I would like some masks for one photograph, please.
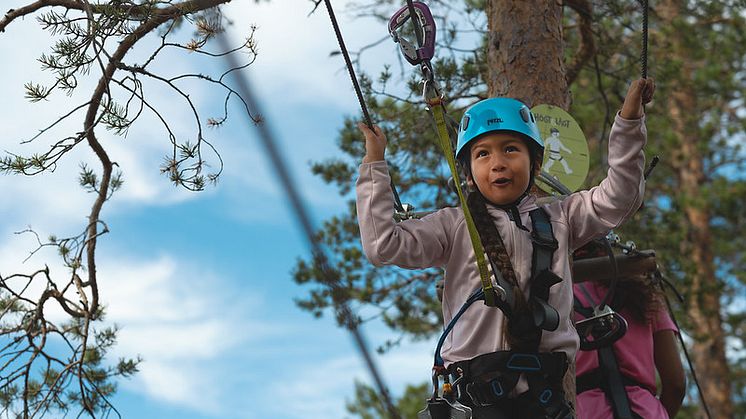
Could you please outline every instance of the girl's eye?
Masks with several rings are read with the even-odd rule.
[[[478,152],[477,150],[476,156],[477,158],[487,156],[488,154],[486,150],[479,150]]]
[[[514,146],[510,145],[512,146],[507,146],[505,150],[507,151],[505,152],[514,152],[519,151],[518,147]]]

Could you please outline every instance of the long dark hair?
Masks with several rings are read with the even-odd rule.
[[[612,300],[610,304],[613,310],[620,311],[624,309],[631,314],[633,319],[641,323],[646,323],[652,321],[655,313],[661,308],[663,297],[661,290],[655,278],[651,275],[639,275],[620,278],[619,277]],[[608,288],[610,284],[610,280],[601,280],[600,283]]]
[[[650,322],[657,311],[662,307],[664,299],[658,280],[652,273],[632,276],[625,276],[617,278],[614,293],[610,305],[613,310],[618,312],[625,309],[631,314],[633,320],[643,323]],[[573,261],[597,257],[607,257],[612,250],[604,239],[590,241],[573,253]],[[609,290],[612,280],[608,278],[595,281]]]

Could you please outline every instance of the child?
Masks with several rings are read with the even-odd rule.
[[[621,279],[617,284],[610,306],[626,319],[628,326],[626,334],[613,344],[613,352],[626,395],[621,395],[622,403],[626,403],[634,418],[665,418],[674,417],[682,403],[685,390],[685,377],[678,350],[675,334],[677,330],[663,303],[663,297],[658,287],[645,276]],[[577,392],[577,413],[579,419],[610,419],[615,417],[611,393],[608,397],[605,391],[612,391],[599,367],[599,354],[595,351],[581,351],[576,356]],[[605,299],[609,284],[600,284],[594,281],[575,284],[574,289],[577,301],[581,307],[595,306]],[[656,398],[656,369],[660,377],[661,387],[660,399]],[[576,321],[584,318],[576,313]],[[616,407],[620,413],[624,408]]]
[[[632,83],[610,134],[607,178],[591,190],[578,192],[562,200],[538,207],[529,191],[540,168],[544,147],[532,115],[527,107],[514,99],[494,98],[481,101],[467,110],[461,121],[456,155],[465,171],[468,184],[473,191],[469,197],[470,207],[478,212],[474,218],[488,219],[479,225],[482,242],[499,242],[492,251],[485,245],[493,267],[501,258],[498,270],[513,287],[509,291],[516,296],[518,319],[525,320],[527,309],[547,304],[559,313],[559,324],[529,330],[524,321],[513,321],[500,309],[476,304],[466,310],[445,341],[442,357],[449,371],[458,382],[458,400],[472,409],[474,418],[533,417],[573,417],[562,390],[562,379],[578,348],[578,337],[572,322],[572,286],[569,253],[620,224],[639,207],[644,189],[643,178],[645,131],[642,106],[651,100],[654,87],[653,80],[641,79]],[[420,219],[394,223],[389,173],[384,159],[386,138],[377,126],[372,130],[359,123],[366,142],[366,150],[356,187],[358,219],[364,253],[375,266],[392,264],[409,269],[445,267],[445,279],[442,306],[445,325],[450,322],[481,282],[463,213],[460,208],[445,208]],[[552,222],[548,227],[557,245],[543,270],[559,282],[555,285],[536,292],[534,258],[536,237],[531,218],[538,209]],[[551,377],[550,383],[536,384],[538,378]]]

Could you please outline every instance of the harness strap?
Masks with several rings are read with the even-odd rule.
[[[549,216],[543,208],[539,207],[529,212],[532,223],[531,237],[533,244],[531,291],[531,307],[534,320],[534,326],[539,329],[553,331],[557,329],[560,321],[558,311],[548,304],[549,288],[563,280],[551,271],[551,265],[554,253],[558,247],[558,243],[554,235]]]
[[[615,419],[633,419],[632,412],[622,377],[612,346],[607,346],[597,350],[599,363],[602,375],[606,384],[603,388],[612,405],[614,411]]]
[[[532,399],[536,400],[545,413],[545,417],[564,417],[572,413],[565,400],[562,385],[562,379],[567,370],[569,363],[565,352],[539,353],[528,353],[512,351],[500,351],[481,355],[470,360],[454,362],[447,370],[455,377],[454,381],[458,391],[458,400],[465,405],[473,407],[483,407],[502,404],[509,399],[509,395],[516,386],[521,375],[525,375],[529,385],[529,393]]]
[[[640,417],[632,412],[628,396],[625,387],[625,381],[619,369],[618,363],[613,348],[613,343],[596,349],[599,364],[598,373],[601,382],[599,387],[603,390],[607,398],[611,403],[615,419],[634,419]],[[575,310],[583,314],[583,312],[593,311],[592,307],[584,307],[576,297],[574,297]],[[583,284],[580,284],[581,290],[584,293],[590,304],[595,306],[595,302],[590,294]],[[576,389],[578,394],[582,391]]]

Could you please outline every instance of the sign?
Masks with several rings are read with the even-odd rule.
[[[567,187],[574,192],[584,184],[589,168],[589,156],[587,140],[582,130],[573,117],[561,108],[550,105],[542,104],[532,108],[540,134],[544,142],[544,153],[542,170]],[[557,191],[546,183],[537,179],[537,185],[546,192],[557,195]]]

